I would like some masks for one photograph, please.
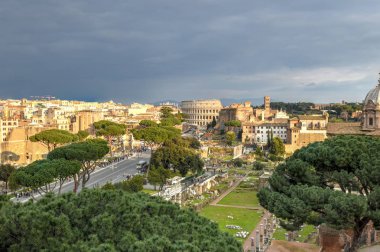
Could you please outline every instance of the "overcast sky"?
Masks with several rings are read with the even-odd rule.
[[[276,101],[295,101],[334,102],[343,100],[361,101],[369,90],[376,85],[380,68],[380,0],[350,0],[165,0],[0,0],[0,98],[17,98],[38,95],[53,95],[62,99],[111,100],[127,103],[132,102],[151,102],[169,99],[176,100],[206,98],[255,98],[269,95]]]

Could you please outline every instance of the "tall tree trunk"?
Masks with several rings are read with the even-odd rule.
[[[369,219],[365,218],[357,222],[353,230],[354,231],[350,248],[347,250],[350,252],[356,252],[359,250],[360,244],[360,240],[362,233],[369,221]]]
[[[108,139],[109,144],[110,148],[110,153],[111,157],[113,157],[112,144],[112,137],[109,136]]]
[[[59,186],[58,195],[62,194],[61,193],[61,190],[64,183],[66,179],[62,180],[63,179],[60,179]]]
[[[87,183],[86,178],[86,171],[83,175],[82,180],[82,189],[86,188],[85,187],[86,181]]]
[[[86,183],[89,181],[91,172],[93,171],[92,168],[88,168],[85,172],[82,178],[82,189],[85,188]]]
[[[360,244],[359,245],[359,241],[361,234],[362,233],[360,233],[355,230],[353,235],[352,238],[351,246],[348,249],[349,252],[357,252],[359,248]]]
[[[77,191],[79,187],[79,178],[78,174],[75,174],[74,177],[74,187],[73,192],[76,193],[77,193]]]

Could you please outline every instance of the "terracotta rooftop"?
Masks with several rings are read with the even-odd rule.
[[[370,131],[363,131],[361,128],[361,124],[362,123],[358,122],[351,123],[353,122],[349,123],[328,123],[327,126],[327,134],[332,135],[363,135],[380,136],[380,130]]]
[[[326,120],[326,117],[322,115],[315,116],[311,115],[298,115],[297,117],[301,120]]]

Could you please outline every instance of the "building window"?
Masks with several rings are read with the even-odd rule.
[[[373,118],[369,118],[369,125],[372,126],[373,126]]]

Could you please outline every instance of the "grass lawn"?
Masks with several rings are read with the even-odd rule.
[[[224,191],[228,189],[229,183],[227,181],[223,181],[217,185],[212,189],[217,190],[220,192],[220,191]]]
[[[211,194],[206,193],[202,195],[202,198],[194,199],[189,201],[189,203],[193,205],[201,203],[205,201],[206,201],[211,198]]]
[[[259,180],[259,179],[258,175],[251,174],[247,176],[246,181],[250,181],[254,182]]]
[[[300,235],[300,237],[297,237],[296,241],[303,242],[305,242],[306,239],[309,234],[313,233],[316,229],[311,225],[306,225],[301,229],[303,230],[298,231],[298,235]],[[277,228],[276,231],[273,236],[276,240],[285,240],[285,233],[287,232],[285,229],[281,228]]]
[[[142,192],[152,195],[158,192],[158,191],[153,190],[149,189],[143,189]]]
[[[205,217],[217,223],[218,223],[220,229],[231,234],[235,236],[235,235],[239,230],[228,229],[224,226],[228,225],[237,225],[241,227],[245,231],[251,232],[259,222],[261,217],[262,211],[253,210],[237,208],[227,207],[211,206],[207,206],[201,210],[200,215]],[[226,216],[233,216],[233,219],[230,219]],[[241,242],[244,240],[240,238],[236,238]]]
[[[236,190],[235,188],[235,190],[231,192],[220,201],[219,200],[218,204],[227,205],[234,205],[252,207],[259,207],[259,204],[256,191],[246,190],[240,190],[242,189]]]
[[[302,236],[299,238],[297,238],[297,241],[300,241],[304,242],[307,238],[308,235],[316,231],[315,227],[312,225],[305,225],[302,229],[302,230],[297,233]]]
[[[273,233],[273,238],[276,240],[285,240],[285,234],[287,231],[285,229],[281,228],[277,228],[274,234]]]

